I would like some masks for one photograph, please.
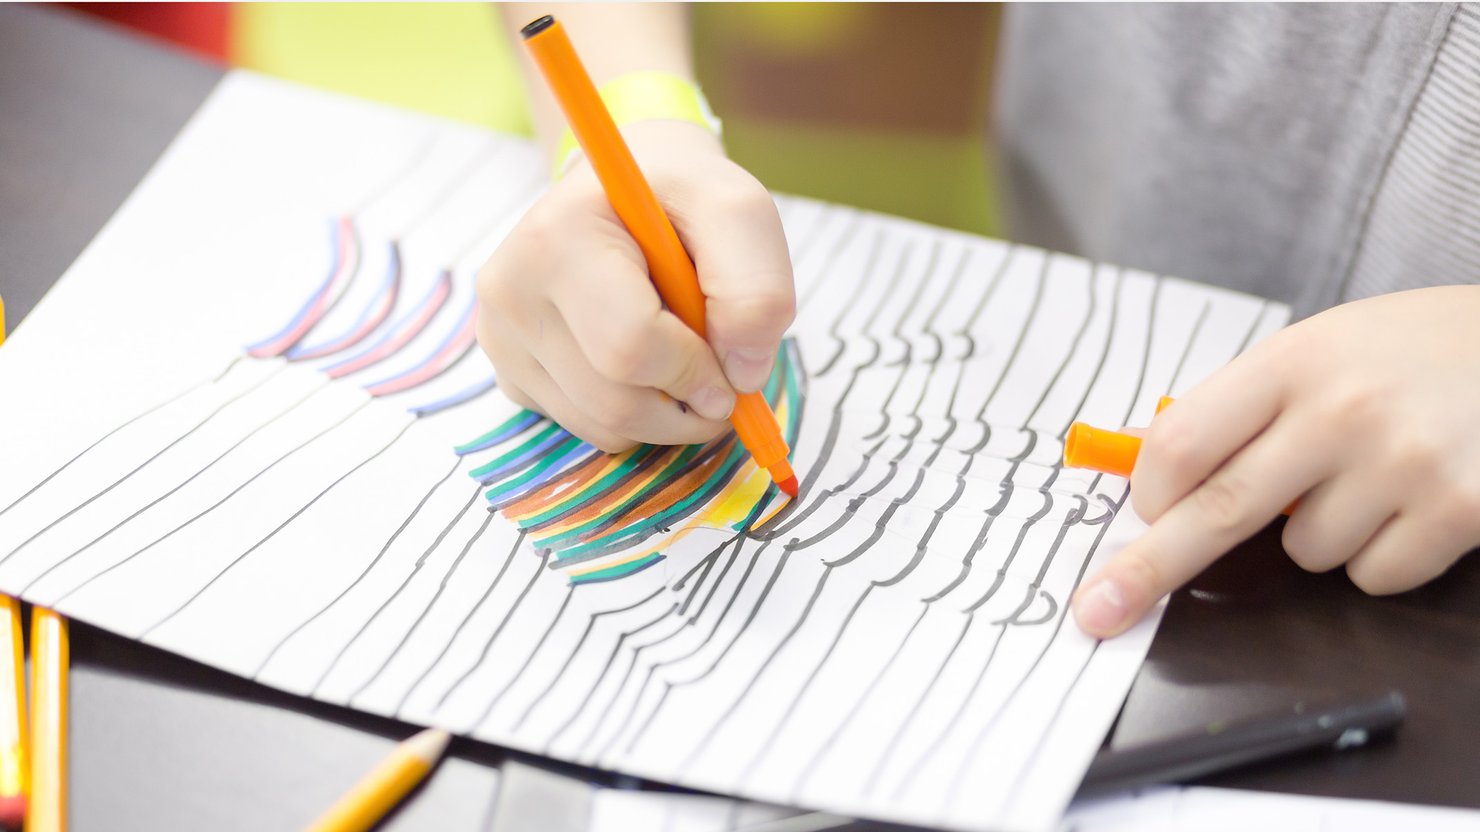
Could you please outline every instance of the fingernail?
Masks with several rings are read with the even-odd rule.
[[[745,391],[753,391],[762,388],[766,383],[770,375],[775,356],[774,352],[751,348],[736,348],[728,352],[725,361],[726,376],[736,388]]]
[[[1101,579],[1088,588],[1075,604],[1075,613],[1078,624],[1087,634],[1098,636],[1108,635],[1118,630],[1127,612],[1123,593],[1117,582],[1107,577]]]
[[[688,398],[688,405],[700,415],[707,419],[714,420],[722,420],[728,417],[733,407],[733,399],[727,392],[717,387],[707,387],[701,389]]]

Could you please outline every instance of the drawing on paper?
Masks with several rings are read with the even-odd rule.
[[[220,219],[251,208],[252,180],[305,191],[355,143],[388,143],[370,196],[344,196],[324,237],[302,234],[301,267],[242,312],[225,302],[202,313],[243,316],[264,338],[243,349],[196,320],[168,321],[223,357],[211,372],[176,370],[156,342],[116,337],[132,365],[155,367],[127,409],[105,395],[122,383],[80,361],[72,371],[104,393],[81,434],[47,429],[77,409],[24,387],[44,412],[0,414],[0,427],[42,437],[37,449],[0,448],[0,462],[26,477],[0,490],[0,587],[91,622],[300,694],[457,731],[571,761],[758,799],[952,828],[1031,827],[1057,815],[1126,688],[1150,631],[1103,649],[1067,623],[1065,603],[1090,568],[1135,532],[1123,481],[1061,468],[1062,441],[1070,421],[1131,424],[1284,322],[1284,308],[1231,293],[804,200],[778,200],[797,272],[798,314],[766,391],[793,448],[802,497],[788,504],[730,436],[697,446],[604,454],[502,396],[474,337],[473,273],[538,189],[543,166],[528,146],[235,74],[66,283],[102,292],[127,243],[165,222],[189,230],[205,199]],[[65,342],[76,300],[62,295],[16,335],[14,356]],[[296,108],[326,149],[261,150],[277,113]],[[147,278],[179,295],[203,273],[188,258]],[[198,169],[229,147],[243,178],[201,183]],[[0,381],[25,369],[0,353]]]

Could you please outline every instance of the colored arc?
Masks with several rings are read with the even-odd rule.
[[[269,358],[284,355],[301,341],[320,321],[343,295],[351,281],[359,263],[359,239],[352,220],[348,217],[340,217],[333,224],[334,254],[328,276],[282,330],[267,339],[247,347],[247,353],[254,358]]]
[[[482,436],[454,449],[460,456],[494,451],[493,458],[468,472],[486,486],[485,495],[491,507],[520,527],[537,550],[550,550],[552,568],[565,570],[573,583],[608,581],[636,573],[662,560],[672,544],[700,529],[725,529],[743,534],[766,526],[786,504],[765,471],[759,468],[731,433],[703,445],[667,447],[643,445],[621,454],[608,455],[574,437],[558,425],[530,411],[522,411]],[[788,340],[764,392],[792,443],[798,435],[802,408],[801,367],[795,343]]]

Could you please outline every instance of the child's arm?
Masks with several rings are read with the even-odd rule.
[[[501,388],[516,402],[544,412],[573,433],[603,449],[616,452],[638,442],[669,444],[701,442],[725,429],[735,390],[754,391],[764,384],[794,305],[790,260],[778,214],[768,193],[754,178],[726,158],[720,141],[706,127],[681,121],[653,120],[625,126],[622,132],[695,262],[707,304],[708,344],[664,309],[647,276],[642,254],[617,219],[592,171],[579,154],[558,183],[526,214],[479,273],[479,342],[494,364]],[[659,70],[692,80],[685,8],[661,4],[551,6],[514,4],[501,7],[512,30],[550,12],[563,23],[597,85],[636,70]],[[539,137],[548,154],[553,153],[566,127],[541,78],[526,62],[525,75]]]
[[[1372,595],[1400,592],[1432,580],[1480,541],[1480,287],[1464,284],[1397,293],[1338,306],[1284,330],[1230,363],[1158,416],[1148,431],[1132,477],[1133,505],[1151,528],[1091,578],[1075,596],[1075,616],[1085,632],[1102,637],[1118,634],[1141,618],[1157,601],[1300,500],[1283,532],[1284,549],[1303,568],[1320,572],[1344,565],[1353,582]]]

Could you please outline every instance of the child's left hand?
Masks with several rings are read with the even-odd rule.
[[[1158,416],[1148,430],[1132,478],[1132,503],[1150,528],[1082,586],[1073,600],[1076,618],[1084,632],[1101,638],[1119,634],[1140,619],[1159,600],[1299,501],[1282,534],[1285,551],[1304,569],[1320,572],[1344,565],[1353,583],[1370,594],[1399,593],[1437,577],[1480,541],[1480,285],[1437,287],[1385,295],[1336,307],[1285,329],[1229,363]]]

